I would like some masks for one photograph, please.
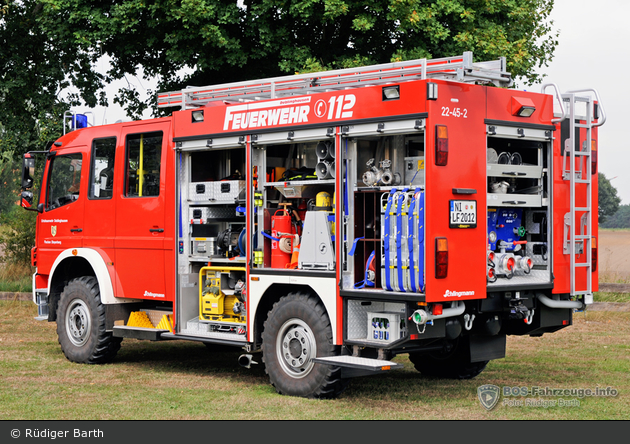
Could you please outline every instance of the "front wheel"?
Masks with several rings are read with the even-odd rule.
[[[262,348],[265,370],[278,393],[309,398],[335,398],[347,387],[347,381],[341,378],[341,370],[337,367],[313,363],[312,358],[337,355],[338,350],[332,342],[332,332],[329,318],[318,299],[310,295],[299,293],[291,293],[275,303],[264,324],[262,335]]]
[[[97,364],[111,361],[119,350],[122,339],[113,337],[111,333],[106,331],[105,312],[105,306],[101,303],[98,283],[94,277],[82,277],[71,280],[66,286],[61,295],[57,313],[57,328],[58,340],[62,350],[67,359],[74,362],[81,363]]]

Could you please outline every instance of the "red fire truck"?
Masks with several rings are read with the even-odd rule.
[[[560,92],[555,84],[544,85],[541,93],[514,90],[504,59],[473,64],[471,52],[458,57],[411,61],[194,88],[157,95],[160,108],[180,107],[169,117],[99,126],[86,126],[86,115],[70,114],[64,118],[68,131],[46,151],[41,191],[35,203],[32,188],[36,151],[24,156],[22,205],[38,213],[33,296],[39,319],[55,322],[62,351],[71,362],[102,363],[114,359],[123,338],[197,341],[241,348],[240,364],[247,367],[259,352],[272,385],[282,394],[309,397],[335,397],[353,376],[376,374],[402,367],[397,355],[406,354],[420,374],[448,378],[473,378],[491,361],[505,356],[507,335],[539,336],[571,325],[573,311],[587,308],[597,287],[597,129],[606,119],[596,90]]]

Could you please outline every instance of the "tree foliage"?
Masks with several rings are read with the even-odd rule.
[[[598,175],[598,220],[600,224],[605,222],[607,218],[615,214],[618,210],[621,199],[617,194],[617,190],[610,182],[603,173],[599,172]]]
[[[606,219],[604,223],[600,224],[600,227],[605,228],[630,228],[630,205],[620,205],[617,211]]]
[[[55,38],[41,23],[46,7],[43,2],[32,0],[0,0],[0,151],[13,153],[17,157],[28,150],[43,149],[46,143],[54,140],[60,135],[63,112],[83,99],[89,107],[97,104],[96,95],[103,86],[102,77],[93,68],[97,55],[75,46],[73,41]],[[73,94],[63,92],[72,84],[77,92]]]
[[[432,58],[456,55],[471,50],[478,60],[491,60],[505,55],[512,75],[525,78],[531,83],[539,80],[538,68],[547,65],[552,58],[557,41],[549,20],[554,0],[297,0],[213,0],[158,0],[151,2],[144,0],[44,0],[36,21],[52,41],[71,42],[83,60],[68,66],[73,82],[80,82],[81,76],[87,74],[81,92],[92,96],[95,91],[90,86],[139,73],[140,66],[145,76],[159,78],[159,88],[167,90],[188,85],[204,85],[272,76],[426,57]],[[148,104],[140,103],[138,92],[130,86],[122,89],[114,100],[122,104],[131,115],[138,116]],[[112,64],[103,80],[91,72],[85,73],[86,62],[101,54],[111,56]]]
[[[3,246],[4,252],[0,259],[0,264],[5,262],[26,265],[31,264],[31,250],[34,244],[36,225],[35,223],[36,213],[32,211],[26,211],[15,204],[10,211],[0,215],[0,224],[4,228],[0,233],[0,245]]]

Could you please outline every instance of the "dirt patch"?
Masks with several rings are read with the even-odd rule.
[[[598,259],[600,282],[630,281],[630,231],[605,231],[603,230],[599,232],[598,241]]]
[[[32,300],[32,295],[31,293],[21,292],[0,292],[0,300],[17,301],[17,300],[22,301],[27,301]]]
[[[630,303],[620,302],[596,302],[591,305],[587,308],[590,311],[627,312],[630,312]]]

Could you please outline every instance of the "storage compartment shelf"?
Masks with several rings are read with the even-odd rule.
[[[294,181],[274,182],[270,182],[265,185],[268,187],[273,187],[278,191],[286,198],[314,198],[319,190],[320,191],[322,185],[335,185],[335,179],[324,179],[322,180],[306,180]]]
[[[498,164],[487,164],[487,175],[490,177],[517,178],[542,178],[543,170],[543,166],[533,165],[520,165]]]
[[[487,205],[490,207],[500,206],[501,207],[539,207],[547,205],[547,199],[538,194],[511,194],[489,193],[487,195]]]
[[[227,258],[216,256],[189,256],[189,260],[195,262],[201,262],[224,263],[246,263],[246,257],[241,257]]]

